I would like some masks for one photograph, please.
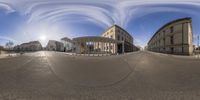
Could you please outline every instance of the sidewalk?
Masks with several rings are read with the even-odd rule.
[[[11,54],[0,54],[0,59],[11,57],[15,57],[19,55],[17,53],[13,53]]]
[[[177,58],[181,58],[190,59],[200,59],[200,55],[194,55],[190,56],[182,55],[177,55],[167,54],[154,52],[148,51],[145,52],[156,55],[165,56]]]
[[[110,53],[104,54],[83,54],[69,53],[65,53],[66,55],[75,56],[88,56],[95,57],[108,56],[119,56],[120,55],[120,56],[134,54],[139,52],[141,51],[137,51],[133,52],[130,52],[122,54],[109,54]]]
[[[94,57],[103,56],[111,56],[111,54],[82,54],[70,53],[65,53],[66,55],[75,56],[90,56]]]
[[[0,54],[0,59],[5,58],[9,55],[4,54]]]

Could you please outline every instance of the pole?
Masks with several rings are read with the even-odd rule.
[[[197,43],[198,47],[197,46],[198,53],[198,59],[199,57],[199,52],[200,54],[199,50],[200,51],[199,43],[200,35],[198,35],[198,45]]]

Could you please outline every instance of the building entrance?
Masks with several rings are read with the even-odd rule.
[[[121,54],[122,52],[122,48],[123,50],[121,42],[120,44],[117,44],[117,53]]]
[[[174,52],[174,48],[172,46],[171,50],[171,54],[175,53]]]

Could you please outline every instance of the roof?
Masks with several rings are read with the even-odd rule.
[[[129,32],[126,31],[126,30],[119,26],[115,24],[116,25],[114,25],[110,27],[104,32],[101,34],[103,34],[112,28],[115,27],[119,28],[127,33],[128,33],[128,35],[132,37]]]
[[[60,40],[67,41],[71,42],[72,40],[70,38],[66,37],[62,38],[60,38],[62,39]]]
[[[55,42],[61,43],[62,43],[62,42],[55,40],[49,40],[48,43],[52,42],[57,43]]]
[[[38,41],[29,41],[31,42],[23,43],[20,45],[24,45],[35,44],[42,44]]]
[[[166,24],[160,28],[159,28],[157,32],[156,30],[156,32],[151,38],[148,43],[148,45],[150,41],[154,38],[156,34],[160,32],[161,30],[170,25],[174,23],[186,20],[192,20],[192,18],[190,17],[184,17],[186,18],[182,18],[174,20]]]
[[[3,46],[0,46],[0,49],[3,49]]]

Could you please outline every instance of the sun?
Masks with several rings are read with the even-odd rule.
[[[46,35],[42,35],[38,38],[42,41],[45,41],[46,39]]]

